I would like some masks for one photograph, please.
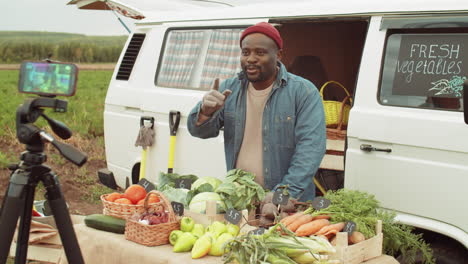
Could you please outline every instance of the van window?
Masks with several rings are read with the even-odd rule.
[[[181,88],[201,90],[209,90],[211,87],[215,78],[222,80],[235,76],[240,70],[240,50],[239,41],[240,35],[243,29],[238,28],[232,29],[221,29],[169,30],[164,46],[163,56],[156,79],[156,85],[165,87],[176,88]]]
[[[386,45],[379,98],[380,103],[386,105],[448,110],[463,111],[462,98],[463,81],[467,79],[468,71],[468,33],[444,33],[436,34],[425,31],[421,33],[410,33],[400,32],[388,35]]]

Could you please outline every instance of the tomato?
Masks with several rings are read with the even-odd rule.
[[[147,193],[145,189],[141,185],[135,184],[130,186],[125,190],[124,195],[124,197],[130,200],[134,204],[135,204],[142,199],[143,199],[146,197]]]
[[[148,204],[151,204],[160,202],[160,201],[159,197],[152,195],[148,198]],[[138,205],[143,205],[145,200],[145,198],[142,199],[137,202]]]
[[[118,200],[117,198],[114,202],[116,203],[127,204],[134,204],[131,202],[132,201],[126,198],[120,198]]]
[[[122,194],[115,192],[113,193],[112,193],[106,196],[106,200],[108,201],[113,202],[117,199],[122,198]]]

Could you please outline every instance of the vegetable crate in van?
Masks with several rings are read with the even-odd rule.
[[[337,233],[335,250],[336,248],[336,253],[329,258],[335,260],[340,260],[340,264],[349,264],[370,263],[374,260],[382,259],[382,261],[377,261],[377,263],[393,264],[398,262],[392,258],[387,256],[382,256],[383,244],[382,221],[378,219],[376,226],[376,235],[370,238],[353,245],[348,245],[348,232],[341,232]]]
[[[212,222],[217,221],[221,221],[221,222],[225,221],[225,214],[221,214],[217,213],[217,206],[216,201],[215,201],[210,200],[206,201],[206,214],[191,211],[189,210],[184,210],[184,216],[187,216],[192,218],[195,222],[203,225],[206,226],[210,225]],[[241,227],[246,224],[249,219],[249,217],[248,210],[244,209],[244,210],[240,211],[241,215],[239,215],[240,219],[238,225]]]

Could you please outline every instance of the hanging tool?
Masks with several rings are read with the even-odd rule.
[[[146,167],[147,151],[148,147],[152,146],[154,142],[154,138],[155,134],[154,129],[154,124],[155,120],[154,117],[142,116],[140,119],[140,128],[136,142],[135,141],[135,146],[140,146],[143,148],[140,166],[139,180],[145,178]]]
[[[326,190],[325,189],[315,177],[313,177],[313,180],[316,187],[322,192],[322,196],[324,196],[326,194]]]
[[[178,128],[180,121],[180,113],[179,111],[171,110],[169,114],[170,134],[170,146],[169,150],[168,169],[168,173],[173,173],[174,163],[174,154],[175,150],[176,136]]]

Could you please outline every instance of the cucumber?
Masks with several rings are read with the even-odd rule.
[[[124,234],[126,221],[123,219],[117,218],[112,216],[100,214],[90,214],[92,215],[87,215],[84,220],[85,225],[89,227],[104,231],[122,234]]]

